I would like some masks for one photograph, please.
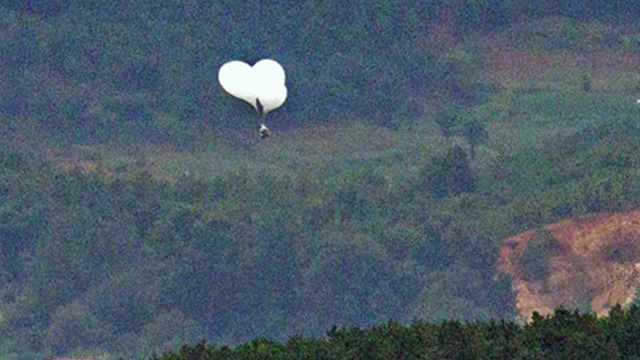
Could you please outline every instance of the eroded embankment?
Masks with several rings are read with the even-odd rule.
[[[552,313],[554,308],[560,306],[585,309],[587,305],[598,315],[605,315],[611,306],[617,303],[625,305],[631,302],[640,283],[640,212],[635,211],[627,213],[595,214],[573,219],[569,219],[534,230],[528,231],[507,239],[502,243],[497,268],[512,276],[512,289],[516,295],[516,305],[521,315],[528,319],[535,310],[544,315]]]

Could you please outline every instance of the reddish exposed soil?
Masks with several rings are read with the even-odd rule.
[[[506,34],[495,34],[483,38],[478,44],[487,74],[499,82],[506,82],[515,81],[520,83],[544,74],[550,69],[564,69],[568,71],[579,68],[586,72],[595,79],[606,79],[616,74],[622,74],[636,71],[640,66],[640,56],[635,53],[623,53],[602,49],[596,49],[589,51],[561,50],[549,51],[517,48]]]
[[[521,315],[528,319],[535,310],[543,315],[550,314],[557,306],[577,307],[588,302],[594,312],[600,315],[606,314],[611,306],[617,303],[626,305],[633,299],[636,289],[640,284],[640,212],[596,214],[574,219],[568,219],[542,228],[553,235],[560,245],[560,251],[550,251],[545,254],[549,271],[546,278],[532,280],[523,266],[521,259],[529,242],[540,229],[528,231],[507,239],[503,243],[496,267],[513,277],[511,286],[516,295],[516,305]]]

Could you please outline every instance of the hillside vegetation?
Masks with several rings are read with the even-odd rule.
[[[151,6],[125,1],[118,7],[88,0],[85,5],[55,1],[21,7],[16,1],[0,14],[0,22],[6,31],[0,46],[7,59],[1,69],[0,124],[0,353],[3,360],[103,354],[133,358],[201,341],[234,346],[260,337],[282,342],[293,335],[318,336],[335,325],[367,327],[388,322],[512,319],[517,315],[510,277],[494,268],[503,239],[562,219],[590,213],[637,209],[640,197],[637,53],[640,33],[633,25],[610,26],[606,14],[577,16],[568,8],[527,13],[525,18],[484,19],[488,9],[479,7],[470,19],[457,2],[445,9],[402,1],[379,1],[362,15],[337,0],[289,11],[283,1],[268,8],[251,4],[202,8],[197,1]],[[287,70],[291,99],[269,117],[273,137],[259,143],[255,116],[249,107],[224,94],[215,82],[218,66],[229,59],[256,59],[267,56],[279,59]],[[415,20],[394,21],[405,12],[417,14]],[[389,4],[408,7],[399,13]],[[273,23],[256,20],[271,16]]]
[[[627,312],[614,305],[609,318],[598,318],[592,314],[584,314],[558,307],[552,315],[544,317],[535,312],[529,324],[519,325],[509,321],[496,321],[465,323],[449,320],[436,325],[418,321],[406,327],[392,321],[366,329],[356,327],[342,328],[334,327],[327,331],[324,338],[308,338],[292,337],[285,343],[279,343],[265,339],[256,339],[235,348],[213,346],[200,343],[194,346],[184,346],[180,349],[153,356],[152,360],[221,359],[420,359],[482,359],[521,360],[535,358],[584,359],[636,359],[640,357],[640,343],[636,335],[640,328],[638,304],[633,304]]]

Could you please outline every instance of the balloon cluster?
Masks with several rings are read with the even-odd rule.
[[[262,113],[266,114],[270,111],[280,107],[284,102],[287,96],[287,89],[285,85],[285,72],[281,65],[276,61],[269,59],[259,60],[252,68],[246,63],[239,61],[232,61],[225,64],[220,68],[218,75],[218,79],[224,90],[233,96],[241,99],[249,103],[258,111],[258,100],[262,108]]]

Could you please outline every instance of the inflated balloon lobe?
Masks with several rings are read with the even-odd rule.
[[[252,67],[245,63],[240,61],[232,61],[225,64],[220,68],[218,75],[218,79],[224,90],[233,96],[241,99],[249,103],[263,115],[281,106],[287,98],[287,91],[285,83],[286,76],[284,70],[280,64],[271,59],[264,59],[259,61]],[[262,105],[258,109],[258,101]]]

